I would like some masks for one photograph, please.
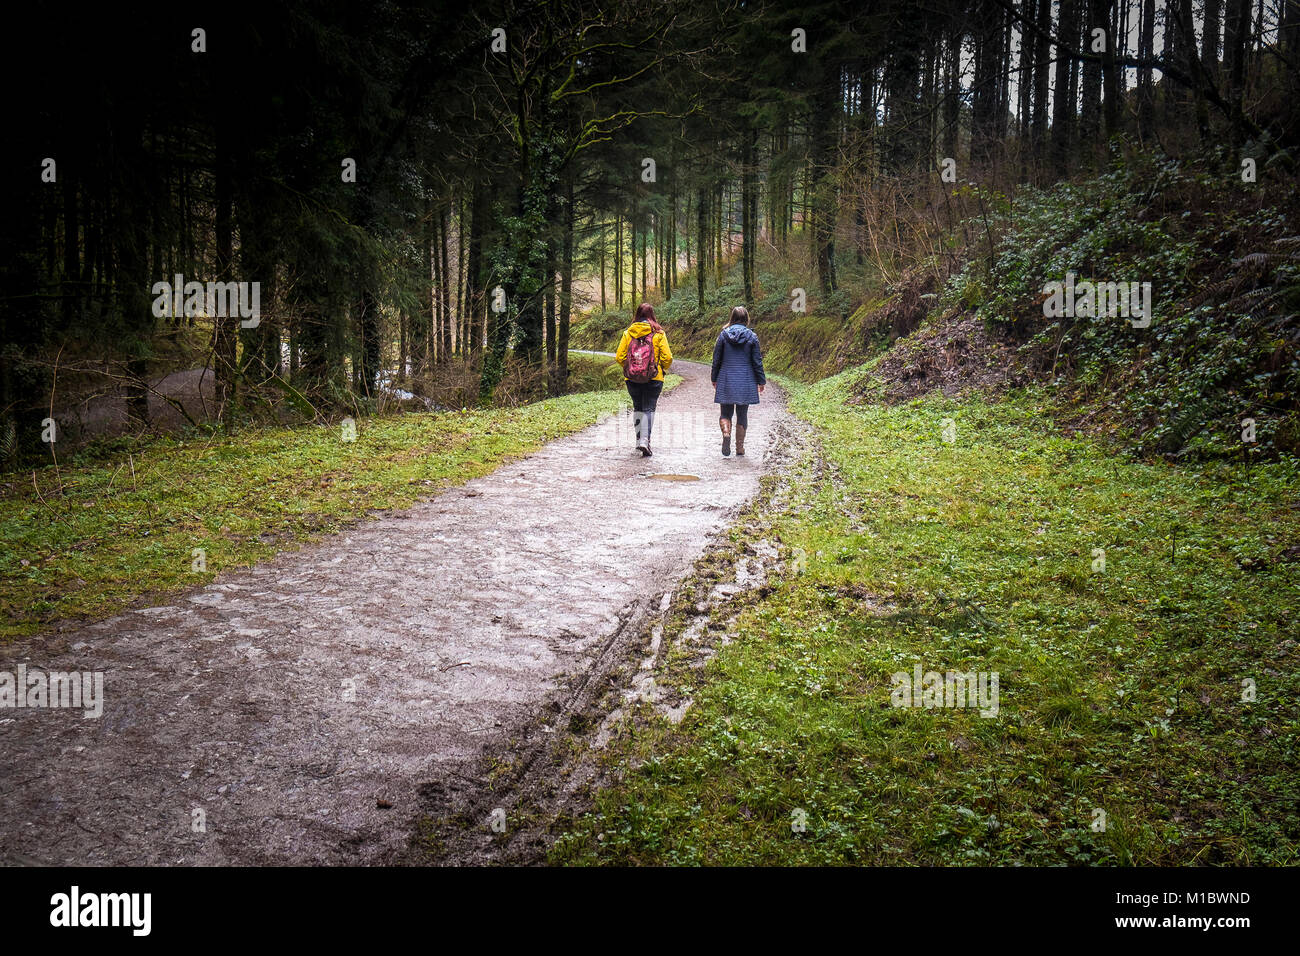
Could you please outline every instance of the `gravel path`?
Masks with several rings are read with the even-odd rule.
[[[484,749],[508,749],[517,732],[588,674],[619,632],[688,572],[707,542],[757,491],[768,438],[787,412],[774,386],[752,412],[747,457],[722,459],[707,366],[677,362],[685,381],[661,400],[652,459],[633,453],[630,414],[625,412],[406,511],[391,513],[245,571],[233,572],[168,604],[0,649],[0,670],[102,671],[105,705],[98,720],[69,709],[0,709],[0,860],[15,864],[367,864],[397,861],[408,844],[422,789],[455,778],[461,786]]]

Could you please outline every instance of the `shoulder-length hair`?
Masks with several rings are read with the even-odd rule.
[[[649,302],[643,302],[637,308],[634,315],[634,321],[638,322],[643,321],[648,323],[656,333],[664,331],[662,325],[657,321],[653,307]]]

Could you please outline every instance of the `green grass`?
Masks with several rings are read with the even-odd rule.
[[[625,391],[607,387],[511,409],[479,410],[358,420],[356,441],[343,441],[340,425],[250,429],[208,440],[159,439],[128,452],[91,451],[61,465],[0,477],[0,640],[33,633],[56,620],[72,617],[100,618],[123,610],[143,598],[153,599],[210,581],[222,571],[247,566],[315,535],[333,532],[377,509],[401,508],[493,470],[504,461],[533,451],[550,440],[578,430],[628,402]],[[194,549],[203,549],[206,571],[195,571]],[[584,363],[584,374],[604,375],[593,363]],[[669,375],[668,388],[681,380]]]
[[[1300,700],[1295,624],[1300,566],[1283,551],[1300,539],[1294,460],[1247,470],[1221,463],[1194,470],[1118,458],[1089,440],[1062,437],[1051,425],[1045,398],[1030,392],[999,402],[928,399],[897,407],[845,404],[862,369],[793,392],[793,410],[818,426],[828,468],[802,463],[786,507],[735,529],[734,539],[777,536],[793,560],[771,591],[748,602],[730,633],[734,639],[701,673],[685,666],[686,651],[670,651],[662,678],[695,699],[680,726],[646,714],[623,728],[605,757],[620,781],[598,793],[593,811],[574,822],[551,852],[556,863],[685,864],[1296,864],[1300,829],[1300,778],[1296,774]],[[924,669],[999,672],[999,711],[988,719],[969,709],[908,709],[890,706],[891,675]],[[1257,699],[1243,702],[1243,680],[1254,680]],[[942,441],[944,418],[955,424],[955,441]],[[1105,549],[1105,570],[1094,571],[1094,548]],[[804,832],[792,829],[797,810],[807,815]]]
[[[609,357],[570,352],[568,357],[569,391],[573,393],[623,388],[622,372],[619,366]]]

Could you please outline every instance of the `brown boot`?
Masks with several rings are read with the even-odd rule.
[[[746,433],[746,427],[741,425],[736,425],[736,456],[744,456],[745,452],[744,444]]]
[[[724,457],[730,456],[731,450],[731,423],[730,419],[722,418],[720,421],[720,427],[723,435],[721,452]]]

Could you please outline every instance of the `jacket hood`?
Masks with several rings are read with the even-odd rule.
[[[631,324],[627,330],[629,335],[634,338],[639,338],[651,333],[651,327],[647,322],[639,321]]]
[[[757,341],[757,336],[748,326],[732,324],[723,329],[722,334],[731,342],[736,345],[743,345],[751,341]]]

